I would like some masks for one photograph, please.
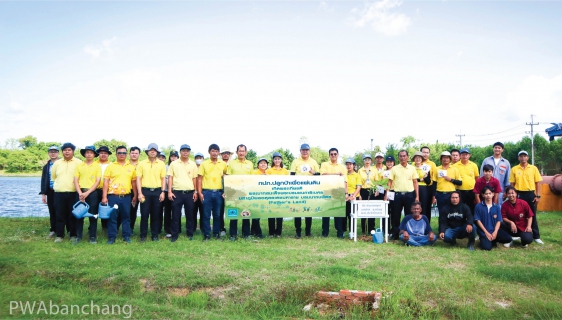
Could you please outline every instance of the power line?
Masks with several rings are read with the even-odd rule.
[[[503,133],[517,129],[525,127],[525,125],[518,125],[518,126],[502,131],[494,133],[483,134],[475,135],[468,135],[471,137],[476,137],[489,136],[498,134]]]
[[[538,121],[537,123],[534,123],[533,121],[534,115],[531,114],[531,121],[529,124],[527,121],[526,125],[530,125],[531,127],[531,132],[530,130],[531,137],[531,141],[532,159],[532,165],[534,165],[534,136],[533,131],[534,125],[539,125]],[[525,132],[528,133],[530,132]]]
[[[523,133],[518,133],[509,135],[505,136],[497,137],[492,137],[485,139],[476,139],[478,140],[466,139],[469,141],[464,143],[466,144],[469,144],[475,142],[490,141],[497,140],[501,141],[502,140],[508,139],[514,137],[523,137],[526,135]]]

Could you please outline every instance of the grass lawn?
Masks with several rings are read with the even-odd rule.
[[[118,240],[113,246],[106,245],[107,238],[100,236],[96,246],[86,241],[74,246],[66,238],[64,243],[57,244],[45,239],[48,232],[48,218],[0,218],[0,318],[124,318],[127,314],[63,315],[49,315],[45,312],[23,315],[21,309],[10,309],[14,301],[44,301],[49,312],[49,301],[56,305],[91,305],[91,301],[103,309],[103,305],[131,305],[131,318],[248,319],[271,319],[338,318],[338,312],[321,313],[315,309],[308,312],[302,310],[318,290],[338,291],[342,289],[370,290],[382,292],[383,297],[380,308],[376,313],[355,309],[345,313],[347,318],[362,319],[371,317],[398,319],[419,318],[452,319],[558,319],[562,318],[562,212],[539,213],[539,221],[544,247],[533,243],[528,249],[521,249],[517,242],[512,248],[494,248],[491,252],[466,250],[466,240],[461,240],[456,248],[438,241],[434,247],[422,248],[405,247],[397,242],[380,245],[336,239],[334,229],[328,239],[320,237],[320,220],[313,221],[313,238],[294,239],[293,221],[284,221],[284,238],[274,239],[202,242],[200,233],[190,242],[184,235],[175,244],[166,241],[138,243],[138,225],[131,245]],[[262,228],[267,234],[267,221],[262,220]]]

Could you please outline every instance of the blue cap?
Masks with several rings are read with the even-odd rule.
[[[75,151],[76,146],[71,143],[67,142],[65,143],[61,146],[61,150],[63,150],[67,148],[71,148],[73,152],[74,151]]]
[[[257,161],[258,165],[261,161],[267,161],[265,162],[269,164],[269,161],[265,158],[261,158]]]
[[[282,155],[278,152],[274,152],[272,156],[272,158],[277,157],[283,158],[282,157]]]
[[[462,149],[461,149],[459,153],[462,154],[462,153],[466,153],[470,154],[470,150],[468,148],[464,148]]]
[[[395,158],[392,156],[387,156],[385,160],[386,161],[391,161],[395,162]]]
[[[348,158],[346,161],[346,163],[350,163],[355,164],[356,163],[354,159],[352,158]]]
[[[364,154],[363,156],[363,160],[367,158],[373,159],[371,158],[373,157],[369,154]]]
[[[49,147],[48,151],[56,150],[58,152],[60,151],[59,147],[55,146],[50,146],[52,147]]]
[[[300,148],[301,150],[306,149],[304,150],[309,150],[310,148],[309,144],[305,144],[307,143],[303,144],[302,144]]]
[[[204,155],[202,153],[198,152],[197,152],[194,157],[194,158],[199,156],[204,158]]]
[[[170,153],[170,157],[175,156],[179,158],[179,155],[177,151],[171,151]]]
[[[186,144],[182,144],[180,147],[180,152],[182,149],[186,149],[191,150],[191,147],[190,146]]]
[[[159,152],[158,156],[164,156],[162,157],[166,158],[166,154],[163,152]]]

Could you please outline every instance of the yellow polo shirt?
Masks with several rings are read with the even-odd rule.
[[[348,194],[352,194],[356,191],[357,187],[357,186],[361,186],[362,182],[362,179],[360,175],[356,172],[352,172],[351,174],[346,174],[347,180],[347,192]]]
[[[263,172],[259,169],[255,169],[254,171],[253,169],[252,175],[265,175],[267,174],[267,170]]]
[[[427,185],[423,180],[426,173],[423,170],[423,169],[415,167],[415,165],[413,165],[416,170],[418,174],[419,179],[418,184],[418,186],[427,186]]]
[[[285,168],[280,168],[278,169],[274,167],[267,169],[266,172],[269,175],[289,175],[289,171]]]
[[[164,162],[158,159],[152,162],[148,159],[139,162],[136,168],[136,176],[141,178],[141,187],[148,188],[162,188],[162,178],[166,178],[166,166]]]
[[[438,171],[443,170],[443,166],[442,165],[437,167],[435,171],[436,171],[437,180],[436,181],[437,185],[436,186],[436,190],[440,192],[452,192],[456,190],[456,186],[453,183],[446,180],[442,177],[438,177]],[[460,173],[457,168],[450,164],[447,170],[447,176],[451,178],[456,180],[460,180],[462,179]]]
[[[227,166],[225,162],[219,159],[217,159],[216,163],[211,161],[211,159],[205,159],[201,164],[198,171],[198,175],[202,176],[202,189],[212,189],[216,190],[223,189],[222,177],[227,171]],[[232,160],[229,166],[229,168],[232,164]]]
[[[437,168],[436,164],[432,161],[430,160],[426,160],[428,161],[422,161],[422,165],[425,164],[429,165],[430,167],[430,175],[431,181],[430,185],[433,185],[434,181],[437,181],[438,176],[437,173]]]
[[[68,161],[64,159],[60,159],[54,163],[51,169],[51,178],[54,182],[53,188],[55,192],[77,192],[74,183],[74,177],[77,167],[83,162],[79,159],[74,157]]]
[[[182,162],[181,158],[172,162],[169,166],[168,171],[168,175],[173,178],[173,183],[172,190],[179,190],[184,191],[191,190],[195,190],[195,186],[193,180],[197,178],[198,174],[198,170],[197,166],[194,161],[189,160],[186,162]]]
[[[109,179],[108,184],[108,194],[123,195],[131,193],[132,187],[132,181],[136,179],[136,173],[135,166],[127,162],[123,165],[119,164],[117,161],[110,164],[106,169],[103,175],[104,179]]]
[[[358,170],[358,174],[360,175],[362,188],[372,188],[374,182],[381,180],[380,176],[379,175],[379,170],[372,166],[367,170],[364,166]]]
[[[294,172],[296,176],[297,175],[311,175],[309,171],[311,167],[315,172],[319,172],[319,167],[317,162],[313,159],[309,157],[306,161],[301,158],[303,157],[300,157],[292,161],[290,172]]]
[[[515,189],[519,191],[535,191],[536,187],[535,183],[543,180],[536,166],[529,164],[524,168],[519,164],[519,165],[512,167],[509,182],[514,185]]]
[[[230,161],[229,160],[228,168],[226,172],[226,174],[231,175],[251,175],[253,170],[254,170],[253,163],[247,159],[243,160],[245,161],[240,161],[239,159],[235,159]]]
[[[457,186],[459,190],[466,191],[470,191],[474,189],[476,179],[479,177],[479,170],[475,163],[469,160],[466,165],[462,164],[462,160],[452,165],[457,168],[461,176],[462,182],[462,186]]]
[[[104,180],[103,177],[105,170],[105,169],[112,163],[108,161],[108,162],[101,164],[103,163],[100,163],[99,159],[96,159],[95,162],[99,164],[101,168],[101,177],[100,182],[97,189],[103,189]]]
[[[331,161],[329,162],[324,162],[320,167],[320,174],[339,174],[341,173],[344,177],[344,179],[347,183],[347,168],[342,164],[335,163],[334,165]]]
[[[393,166],[390,172],[389,180],[392,180],[392,189],[396,192],[410,192],[415,191],[414,185],[413,181],[418,179],[419,175],[415,167],[409,164],[405,167],[400,164]]]
[[[77,166],[76,171],[74,177],[78,179],[78,183],[81,188],[89,189],[93,186],[98,178],[101,180],[102,175],[101,171],[101,167],[99,163],[94,161],[89,165],[85,163],[87,162],[83,162]]]

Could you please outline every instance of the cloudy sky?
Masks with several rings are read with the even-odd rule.
[[[80,147],[101,139],[121,139],[144,148],[151,142],[166,145],[191,144],[193,151],[205,151],[211,142],[232,148],[243,142],[261,155],[281,146],[297,153],[300,137],[306,136],[310,144],[327,149],[334,146],[347,155],[370,147],[371,141],[382,147],[410,134],[422,142],[453,142],[463,133],[463,144],[486,145],[497,141],[517,141],[529,130],[530,115],[534,113],[538,132],[543,134],[550,122],[562,122],[562,1],[508,1],[404,1],[384,0],[372,2],[340,1],[307,1],[103,2],[0,2],[0,141],[32,135],[43,141],[71,141]]]

